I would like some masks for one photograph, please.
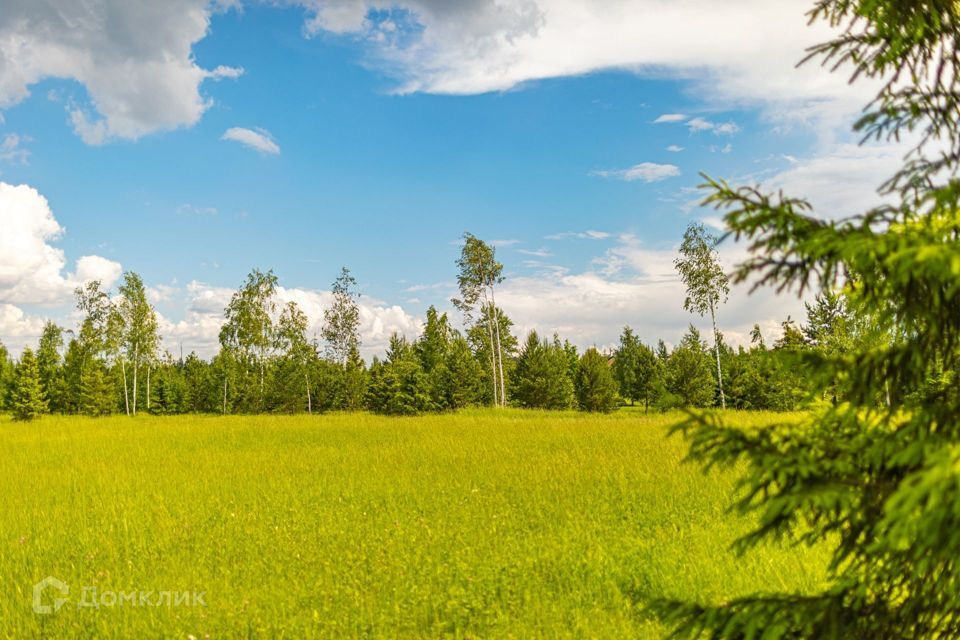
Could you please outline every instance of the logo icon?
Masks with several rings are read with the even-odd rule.
[[[33,590],[33,611],[38,614],[42,615],[55,613],[67,602],[69,593],[69,588],[67,584],[53,576],[49,576],[34,585]],[[56,591],[58,595],[54,597],[53,604],[43,604],[43,592],[51,588]]]

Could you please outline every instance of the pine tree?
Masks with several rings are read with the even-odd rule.
[[[83,368],[80,378],[79,410],[82,414],[93,417],[111,414],[116,406],[114,396],[114,386],[108,375],[104,365],[99,359],[91,359]]]
[[[582,411],[599,412],[611,412],[617,408],[619,401],[617,394],[617,384],[613,377],[608,359],[593,348],[589,348],[580,359],[576,388],[576,394],[579,407]]]
[[[526,408],[549,409],[568,409],[574,404],[574,389],[568,373],[568,362],[566,352],[556,335],[552,343],[541,339],[535,331],[531,331],[517,360],[514,376],[513,394],[517,403]]]
[[[640,342],[630,327],[626,326],[621,333],[619,345],[614,355],[613,374],[618,383],[620,395],[633,405],[639,397],[636,376],[637,364],[639,356]]]
[[[30,421],[48,410],[47,402],[42,388],[38,364],[31,349],[25,348],[16,369],[11,402],[11,407],[14,420],[23,421]]]
[[[41,382],[50,411],[55,412],[64,412],[66,386],[60,351],[63,346],[63,329],[51,321],[47,321],[44,326],[39,343],[36,356]]]
[[[680,343],[669,355],[666,368],[666,386],[668,391],[675,396],[680,406],[689,407],[704,407],[713,405],[714,397],[714,379],[706,345],[700,338],[700,333],[691,325]]]

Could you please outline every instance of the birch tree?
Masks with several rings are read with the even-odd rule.
[[[276,309],[276,297],[277,278],[272,271],[262,272],[255,268],[248,276],[243,286],[234,293],[225,311],[225,322],[220,331],[220,342],[229,363],[234,356],[247,371],[253,369],[258,372],[259,384],[259,407],[263,401],[266,364],[275,343],[273,315]],[[228,375],[225,367],[224,374],[224,412],[226,411],[227,383]]]
[[[502,282],[503,265],[496,260],[495,248],[469,233],[465,233],[461,254],[456,263],[459,269],[457,278],[461,297],[451,301],[463,313],[466,321],[470,323],[478,306],[481,314],[485,317],[490,343],[493,347],[490,354],[494,404],[498,406],[506,406],[506,391],[504,377],[500,326],[496,319],[495,285]]]
[[[327,344],[327,354],[341,366],[346,367],[352,351],[359,349],[361,342],[359,331],[360,319],[358,301],[360,294],[355,291],[356,283],[348,268],[344,267],[332,285],[333,303],[324,313],[324,324],[322,330],[322,335]]]
[[[729,285],[728,279],[722,268],[715,248],[717,241],[705,228],[702,223],[692,222],[687,228],[680,247],[680,256],[673,262],[687,290],[684,306],[685,310],[703,316],[709,313],[712,324],[718,384],[722,408],[726,408],[720,356],[720,339],[716,319],[716,308],[727,300]]]
[[[124,360],[130,362],[132,370],[132,400],[130,408],[134,416],[137,412],[139,370],[144,366],[149,366],[156,357],[160,341],[158,331],[156,312],[147,300],[145,287],[141,277],[133,272],[125,272],[123,283],[119,288],[120,297],[118,307],[122,326],[120,342]],[[124,385],[126,394],[126,372],[124,372]]]
[[[301,370],[305,391],[307,412],[312,414],[313,403],[311,393],[310,365],[316,354],[315,346],[308,339],[307,335],[308,321],[307,317],[295,302],[290,301],[284,308],[278,320],[278,345],[288,363]]]

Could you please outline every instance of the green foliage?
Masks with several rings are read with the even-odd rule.
[[[29,421],[48,411],[48,407],[41,383],[40,373],[36,358],[30,348],[25,348],[16,367],[10,403],[14,420]]]
[[[667,391],[674,396],[679,406],[692,407],[713,406],[715,381],[711,370],[712,366],[706,344],[702,341],[698,330],[690,324],[688,332],[682,339],[680,344],[671,352],[666,362],[665,383]]]
[[[437,410],[449,410],[462,408],[478,402],[483,371],[471,352],[468,343],[450,324],[446,314],[439,314],[432,305],[427,311],[427,320],[420,338],[415,342],[413,352],[426,376],[432,406]]]
[[[722,375],[721,352],[721,338],[716,319],[716,308],[726,301],[729,291],[728,277],[722,269],[716,249],[717,239],[707,231],[701,222],[692,222],[687,227],[679,250],[680,256],[673,262],[686,288],[686,295],[683,308],[702,316],[709,313],[713,330],[717,383],[721,407],[726,408],[726,401]]]
[[[358,345],[353,345],[350,350],[345,364],[337,367],[335,379],[335,387],[334,408],[339,410],[356,411],[364,408],[369,381],[369,377],[365,362],[361,358]]]
[[[499,362],[495,357],[499,350],[503,360],[503,381],[509,397],[519,340],[512,334],[513,321],[499,308],[494,308],[489,313],[485,313],[467,328],[466,337],[477,360],[483,367],[483,378],[481,384],[481,401],[485,404],[497,405],[500,397],[499,385],[500,381]],[[499,332],[501,348],[497,348],[496,336]],[[495,320],[492,326],[489,321],[491,317]],[[492,361],[498,366],[491,366]]]
[[[505,406],[507,402],[507,380],[504,356],[511,352],[505,341],[510,339],[508,326],[505,332],[501,317],[502,313],[495,303],[495,286],[502,282],[503,265],[496,260],[495,248],[469,233],[464,233],[464,243],[457,261],[460,298],[456,298],[451,301],[463,314],[472,334],[479,333],[481,324],[486,334],[487,350],[485,363],[489,362],[491,401],[495,406]],[[475,320],[474,316],[479,306],[480,318]],[[481,336],[474,336],[470,341],[474,342]]]
[[[630,327],[625,327],[620,338],[620,343],[615,355],[613,374],[618,383],[620,395],[634,404],[638,400],[642,400],[646,410],[656,400],[661,383],[661,369],[658,365],[657,356],[651,348],[643,344],[633,333]]]
[[[79,381],[79,411],[84,415],[94,417],[112,414],[116,406],[115,387],[105,366],[99,359],[90,359],[83,367]]]
[[[272,271],[262,272],[255,268],[248,276],[243,286],[234,293],[224,312],[225,318],[219,337],[223,357],[220,362],[224,381],[233,386],[231,403],[236,410],[247,412],[259,411],[263,408],[266,389],[266,371],[269,359],[276,344],[275,325],[273,317],[276,307],[277,278]]]
[[[523,407],[541,409],[568,409],[574,405],[574,385],[569,373],[569,363],[566,351],[556,335],[552,342],[541,340],[535,331],[531,331],[518,358],[513,378],[513,389],[512,394],[516,403]]]
[[[139,373],[141,368],[150,366],[156,358],[160,342],[156,312],[147,300],[146,289],[141,277],[136,273],[127,271],[123,275],[123,282],[119,288],[120,295],[118,313],[122,323],[119,339],[120,352],[125,361],[130,363],[132,378],[132,392],[130,396],[130,411],[134,416],[137,412]],[[127,382],[125,371],[124,387],[126,392]]]
[[[416,356],[415,351],[402,336],[395,334],[391,336],[387,359],[384,363],[377,360],[371,368],[371,380],[368,395],[368,405],[374,412],[397,415],[412,415],[436,409],[431,397],[429,380]]]
[[[702,316],[714,313],[715,307],[725,301],[729,293],[728,279],[721,266],[716,249],[717,239],[707,231],[701,222],[692,222],[688,226],[684,234],[680,249],[680,256],[673,262],[687,290],[684,302],[684,309]]]
[[[63,329],[54,323],[47,320],[44,326],[36,353],[36,357],[42,386],[50,411],[60,413],[65,412],[66,394],[66,383],[62,366],[60,352],[63,347]]]
[[[313,412],[313,394],[314,382],[310,380],[314,362],[318,358],[317,347],[307,338],[308,319],[295,302],[289,302],[284,308],[277,322],[277,346],[281,355],[275,363],[272,380],[270,406],[271,410],[292,413],[300,411]]]
[[[921,144],[887,185],[887,194],[901,200],[846,220],[828,221],[812,216],[807,201],[711,181],[708,201],[726,210],[726,222],[734,236],[749,241],[751,257],[736,270],[735,279],[798,292],[843,290],[846,308],[866,329],[845,349],[811,351],[809,377],[820,387],[842,382],[842,396],[801,425],[783,423],[752,430],[728,423],[723,416],[698,415],[679,427],[690,439],[690,457],[710,467],[748,463],[737,508],[757,519],[757,527],[738,541],[738,551],[756,553],[767,540],[788,539],[832,548],[828,579],[818,589],[740,597],[723,604],[661,603],[655,607],[681,638],[901,638],[932,639],[960,637],[960,575],[957,568],[960,484],[960,386],[930,382],[960,367],[960,182],[956,177],[960,155],[960,61],[955,57],[960,34],[960,4],[953,1],[820,0],[811,15],[843,28],[837,38],[813,50],[813,55],[854,67],[854,74],[881,78],[885,84],[856,127],[870,136],[893,136],[911,130],[937,146],[931,156]],[[812,334],[820,341],[823,316],[817,313]],[[789,352],[796,338],[792,336],[782,347]]]
[[[6,347],[0,341],[0,410],[7,410],[9,407],[9,401],[15,375],[15,365],[11,360]]]
[[[356,281],[347,268],[342,266],[341,272],[332,284],[333,303],[324,312],[323,338],[327,343],[328,356],[346,368],[354,352],[359,351],[360,343],[359,326],[360,322],[358,301],[360,294],[354,291]]]
[[[150,413],[157,415],[172,415],[185,412],[189,396],[182,363],[176,363],[168,352],[163,359],[151,365],[150,372],[150,394],[151,402],[149,408]]]
[[[618,406],[617,385],[613,377],[608,359],[594,348],[590,348],[582,356],[579,363],[576,381],[576,394],[578,405],[581,410],[593,412],[611,412]]]

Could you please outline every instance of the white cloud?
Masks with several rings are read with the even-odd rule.
[[[280,148],[273,140],[269,132],[263,129],[254,130],[238,127],[234,127],[229,129],[222,135],[221,139],[235,141],[265,154],[280,155]]]
[[[713,129],[713,132],[718,135],[732,135],[740,131],[740,127],[735,123],[730,121],[716,125]]]
[[[211,11],[218,9],[207,0],[90,0],[83,2],[60,2],[29,0],[7,0],[0,15],[0,108],[7,108],[28,97],[31,86],[49,77],[74,79],[85,88],[91,104],[82,106],[68,100],[71,119],[78,134],[89,144],[100,144],[115,138],[136,139],[149,133],[194,125],[212,102],[200,94],[200,84],[207,78],[237,77],[238,71],[222,66],[211,73],[197,65],[191,47],[208,33]]]
[[[77,260],[74,274],[64,274],[66,260],[63,250],[50,244],[61,237],[64,231],[54,217],[47,200],[34,189],[26,185],[14,186],[0,181],[0,245],[0,303],[14,304],[57,305],[71,299],[73,288],[89,279],[102,279],[108,287],[120,276],[121,268],[118,263],[99,256],[83,256]]]
[[[673,144],[666,147],[666,150],[670,152],[677,153],[682,152],[685,148],[678,145]]]
[[[660,164],[649,162],[644,162],[626,169],[618,170],[602,170],[592,172],[592,175],[626,181],[632,181],[641,180],[647,183],[657,182],[680,175],[680,168],[671,164]]]
[[[807,27],[808,0],[738,0],[721,4],[710,0],[610,0],[588,3],[577,0],[390,0],[298,0],[311,12],[307,31],[361,34],[370,48],[370,61],[399,79],[401,92],[465,94],[507,90],[532,80],[583,74],[602,69],[621,69],[662,77],[663,73],[690,81],[695,94],[710,103],[727,106],[758,105],[776,120],[805,122],[826,117],[835,122],[857,111],[871,93],[869,82],[849,87],[843,74],[828,75],[817,63],[794,69],[808,47],[832,36],[824,22]]]
[[[904,149],[902,145],[888,143],[859,146],[855,144],[837,144],[826,147],[808,159],[787,158],[790,165],[787,169],[760,181],[764,190],[771,191],[782,189],[787,196],[808,198],[814,207],[816,215],[827,218],[839,218],[859,213],[884,202],[877,190],[885,180],[891,176],[902,166]]]
[[[610,233],[604,231],[592,230],[587,230],[580,232],[575,232],[571,231],[552,234],[545,236],[544,239],[549,240],[582,239],[603,240],[611,237]]]
[[[76,263],[76,269],[71,279],[74,283],[82,283],[97,280],[101,282],[103,286],[108,288],[119,279],[122,273],[121,265],[117,262],[95,255],[80,257]]]
[[[29,157],[29,151],[23,147],[23,143],[27,142],[31,139],[27,136],[23,136],[13,133],[5,135],[0,141],[0,160],[7,162],[25,164]]]
[[[623,69],[643,74],[687,79],[694,93],[708,103],[729,107],[758,106],[780,123],[844,118],[855,112],[872,93],[869,81],[849,87],[843,74],[827,74],[816,64],[793,68],[809,46],[827,38],[831,31],[823,24],[806,27],[809,0],[738,0],[723,4],[708,0],[608,0],[592,3],[569,0],[285,0],[307,8],[306,34],[324,32],[360,36],[368,51],[366,62],[397,78],[400,92],[467,94],[506,90],[532,80],[584,74],[603,69]],[[209,33],[212,12],[240,7],[237,1],[181,0],[89,0],[82,2],[7,0],[0,15],[0,110],[27,98],[32,86],[47,78],[72,78],[84,87],[90,103],[65,100],[75,129],[88,143],[99,144],[116,138],[136,139],[148,133],[194,125],[212,103],[200,92],[203,81],[241,77],[244,69],[221,64],[209,71],[197,65],[193,47]],[[665,113],[656,121],[677,123],[683,114]],[[716,126],[717,133],[733,133],[727,122]]]
[[[192,280],[181,295],[180,303],[185,310],[182,319],[174,321],[162,316],[159,324],[166,348],[177,354],[181,344],[186,354],[193,350],[205,358],[215,354],[219,348],[218,337],[223,321],[223,312],[234,292],[231,288],[210,285]],[[359,304],[362,346],[361,353],[368,358],[376,354],[382,355],[393,331],[412,338],[419,334],[423,322],[399,306],[386,304],[362,295]],[[278,302],[282,305],[294,301],[308,317],[308,335],[319,339],[322,327],[324,310],[329,307],[333,300],[331,292],[299,288],[288,288],[280,286],[277,292]]]
[[[703,131],[711,131],[716,135],[732,135],[740,131],[740,127],[733,121],[729,121],[722,123],[717,123],[701,117],[697,117],[690,120],[685,123],[691,133],[697,133]]]
[[[218,214],[218,208],[207,206],[201,206],[190,204],[182,204],[177,207],[176,211],[178,215],[193,216],[214,216]]]
[[[537,250],[517,249],[518,253],[525,255],[542,258],[552,257],[553,255],[547,248],[543,247]]]
[[[655,124],[664,123],[671,123],[682,122],[686,120],[687,116],[683,114],[670,113],[666,114],[663,114],[653,121]]]
[[[0,303],[0,337],[4,346],[14,353],[19,353],[26,344],[33,343],[41,334],[45,319],[38,316],[27,315],[21,308],[11,304]]]
[[[675,247],[648,247],[632,234],[622,234],[611,248],[595,259],[591,269],[577,273],[561,269],[546,269],[531,276],[507,278],[497,295],[498,301],[516,324],[518,334],[522,335],[532,329],[547,335],[557,332],[581,347],[615,344],[624,324],[632,326],[644,341],[653,344],[661,338],[675,345],[691,323],[707,331],[709,321],[683,311],[684,290],[672,263],[677,254]],[[718,309],[718,322],[726,340],[733,344],[749,344],[749,330],[758,322],[769,340],[776,337],[780,322],[791,314],[796,319],[803,320],[803,302],[788,296],[777,296],[767,289],[748,296],[748,286],[733,287],[728,303]],[[745,256],[742,247],[725,244],[720,247],[721,260],[728,271]]]
[[[245,71],[242,67],[231,67],[223,65],[220,65],[208,73],[208,78],[216,80],[223,79],[237,79],[244,75]]]

